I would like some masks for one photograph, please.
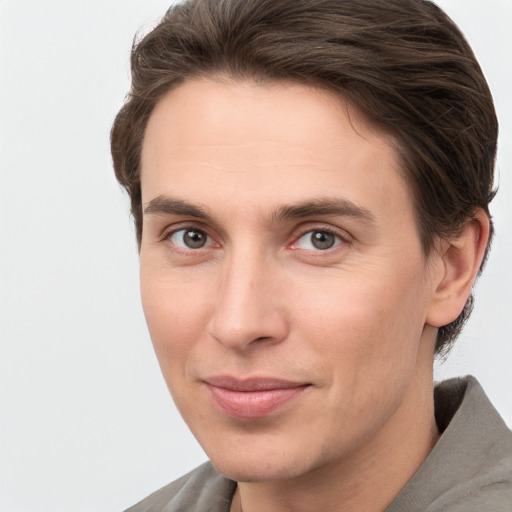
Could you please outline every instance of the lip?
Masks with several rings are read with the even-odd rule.
[[[263,418],[270,415],[283,407],[289,402],[304,392],[311,385],[307,383],[301,383],[271,378],[260,378],[238,379],[227,376],[215,376],[203,380],[214,404],[226,415],[241,419],[252,419]]]

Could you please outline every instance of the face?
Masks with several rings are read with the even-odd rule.
[[[433,287],[432,266],[422,253],[411,196],[400,172],[400,165],[389,136],[369,127],[357,112],[329,93],[292,84],[259,84],[206,80],[189,81],[172,91],[158,103],[148,123],[142,154],[143,233],[140,256],[142,300],[151,336],[168,387],[184,419],[217,468],[232,479],[248,481],[289,479],[344,463],[361,453],[389,445],[390,436],[399,441],[418,411],[431,368],[435,331],[427,322]]]

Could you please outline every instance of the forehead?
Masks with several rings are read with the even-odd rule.
[[[259,203],[259,207],[279,207],[280,203],[302,201],[308,193],[312,198],[339,195],[365,208],[385,206],[393,195],[397,202],[409,201],[405,183],[401,177],[399,158],[390,135],[371,124],[354,108],[331,92],[292,83],[257,84],[250,82],[199,80],[188,81],[170,92],[158,102],[149,120],[142,149],[142,191],[144,204],[157,196],[183,194],[187,200],[206,201],[229,198],[229,205]]]

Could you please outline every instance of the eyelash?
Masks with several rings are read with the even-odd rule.
[[[208,249],[213,239],[204,228],[200,227],[199,227],[192,224],[188,225],[182,225],[182,226],[168,231],[164,233],[162,237],[162,241],[166,241],[173,245],[180,252],[186,252],[190,251],[197,252],[203,249]],[[172,241],[172,238],[182,231],[184,237],[187,232],[193,232],[204,235],[206,238],[205,246],[200,247],[196,248],[188,247],[181,247],[175,242]]]
[[[338,231],[331,228],[323,227],[311,227],[303,230],[295,237],[291,247],[297,250],[301,250],[309,252],[318,253],[327,253],[331,252],[341,245],[348,243],[347,237],[343,235]],[[302,239],[308,235],[311,237],[316,233],[321,234],[326,234],[331,236],[335,238],[332,246],[322,249],[318,248],[308,249],[301,249],[297,247],[298,242]],[[311,243],[313,246],[313,242],[311,239]]]
[[[346,245],[349,241],[347,234],[341,234],[339,231],[327,226],[309,226],[303,228],[296,234],[292,236],[293,242],[287,246],[292,249],[310,253],[326,253],[330,254],[334,250],[341,245]],[[191,224],[173,228],[163,234],[161,240],[170,244],[174,247],[177,252],[186,253],[192,252],[197,253],[210,249],[214,239],[204,227],[199,227]],[[324,249],[315,248],[309,249],[302,249],[296,246],[300,240],[308,235],[313,236],[314,233],[326,234],[335,238],[333,245]],[[172,238],[182,231],[185,237],[186,231],[201,234],[206,237],[205,245],[196,248],[190,247],[184,247],[177,244]]]

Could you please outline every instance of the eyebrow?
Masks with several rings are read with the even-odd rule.
[[[357,205],[351,201],[339,198],[323,198],[291,205],[284,205],[278,208],[271,216],[271,220],[275,222],[304,218],[312,216],[342,216],[355,218],[371,222],[375,221],[374,215],[367,209]]]
[[[372,222],[376,221],[374,215],[368,210],[348,200],[339,198],[320,198],[315,200],[300,202],[295,204],[279,206],[270,216],[270,222],[276,223],[315,216],[342,216],[355,218]],[[143,211],[145,215],[177,215],[188,216],[206,220],[213,220],[214,216],[209,209],[201,206],[195,205],[187,201],[166,196],[160,195],[146,203]]]
[[[193,204],[183,200],[161,195],[153,199],[144,205],[143,213],[148,215],[152,214],[157,215],[161,214],[190,216],[206,220],[211,220],[213,216],[208,209]]]

